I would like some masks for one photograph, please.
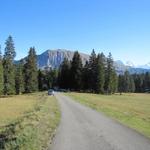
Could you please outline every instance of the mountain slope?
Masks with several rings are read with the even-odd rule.
[[[38,68],[44,69],[45,67],[52,68],[58,68],[64,59],[65,57],[69,60],[72,60],[74,53],[74,51],[62,49],[58,49],[54,50],[48,50],[43,53],[42,54],[37,56],[37,60]],[[141,68],[139,67],[137,68],[132,65],[130,64],[132,63],[127,62],[126,66],[122,61],[118,60],[116,61],[114,61],[114,66],[116,70],[116,71],[118,74],[122,74],[127,70],[132,74],[136,73],[140,74],[141,73],[150,72],[150,69],[149,69],[142,67]],[[86,61],[89,60],[89,55],[82,53],[80,53],[83,64],[85,64]]]
[[[129,74],[134,74],[135,73],[139,74],[143,73],[150,72],[150,68],[146,67],[142,66],[144,67],[137,67],[132,64],[134,63],[128,62],[125,64],[121,61],[119,60],[116,61],[114,61],[114,66],[118,74],[122,74],[127,70],[131,73]]]
[[[140,65],[138,66],[139,68],[150,69],[150,62],[144,65]]]
[[[61,64],[65,57],[70,61],[72,60],[74,53],[74,51],[62,49],[57,49],[55,50],[48,50],[43,53],[39,55],[37,55],[37,64],[38,68],[42,69],[47,68],[58,68]],[[124,64],[122,61],[118,60],[116,61],[114,61],[114,66],[116,70],[117,74],[122,74],[127,70],[132,74],[136,73],[140,74],[141,73],[150,72],[150,71],[149,67],[144,67],[145,66],[139,67],[137,67],[133,66],[131,62],[127,62],[127,64]],[[89,55],[82,53],[80,53],[83,64],[85,64],[86,61],[89,60]],[[23,60],[25,61],[25,57]],[[148,66],[150,64],[146,65]]]
[[[74,53],[73,51],[67,50],[58,49],[56,50],[48,50],[43,53],[42,54],[37,56],[38,66],[40,68],[49,67],[54,68],[58,68],[64,59],[65,58],[67,58],[69,61],[72,60]],[[81,53],[80,53],[83,64],[89,59],[89,55]]]

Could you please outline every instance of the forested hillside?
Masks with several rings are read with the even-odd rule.
[[[47,90],[51,88],[60,89],[64,89],[68,90],[89,92],[94,93],[109,94],[113,94],[117,92],[123,93],[124,92],[150,92],[150,73],[146,72],[141,74],[132,74],[126,69],[125,73],[118,74],[115,67],[113,58],[111,53],[107,56],[104,55],[104,53],[100,53],[96,54],[93,48],[91,56],[80,54],[77,50],[73,54],[69,52],[64,55],[62,59],[60,59],[59,64],[54,64],[58,67],[51,67],[49,63],[46,67],[42,68],[38,68],[37,62],[38,56],[36,55],[36,51],[34,47],[29,48],[28,56],[24,59],[20,60],[17,64],[14,59],[16,55],[14,42],[12,37],[10,35],[5,43],[6,45],[4,51],[4,55],[0,54],[0,95],[9,95],[25,93],[29,93],[39,91]],[[49,59],[47,60],[52,60],[56,61],[57,57],[55,59],[49,55]],[[68,59],[68,55],[72,55],[72,57]]]

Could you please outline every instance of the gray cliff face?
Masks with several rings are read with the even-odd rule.
[[[60,68],[59,67],[63,61],[65,57],[66,58],[70,61],[72,60],[74,53],[74,51],[61,49],[56,49],[58,50],[48,50],[43,53],[39,55],[37,55],[37,65],[39,69],[43,69],[48,68],[46,69],[52,68],[52,69],[56,68]],[[150,69],[148,69],[145,67],[134,67],[126,65],[121,61],[119,60],[115,61],[114,62],[114,66],[117,73],[118,74],[122,74],[127,70],[132,74],[136,73],[139,74],[147,72],[150,72]],[[82,62],[84,66],[85,62],[89,60],[89,55],[81,53],[80,54],[82,61]],[[25,61],[27,59],[25,58],[23,59],[21,59]],[[16,64],[19,61],[15,61]]]
[[[67,58],[69,61],[72,60],[74,53],[73,51],[65,50],[57,49],[59,50],[48,50],[43,53],[40,55],[38,55],[37,59],[37,63],[39,68],[49,67],[54,68],[58,68],[61,64],[63,62],[64,58]],[[85,64],[86,60],[90,59],[89,58],[89,55],[88,55],[81,53],[80,53],[83,64]]]
[[[56,50],[48,50],[43,53],[42,54],[37,56],[37,60],[38,68],[43,69],[47,67],[50,68],[59,68],[59,67],[63,61],[65,57],[66,58],[70,61],[72,60],[74,53],[74,51],[68,50],[58,49]],[[114,66],[117,73],[118,74],[122,74],[127,70],[132,74],[136,73],[138,74],[148,72],[150,72],[150,69],[138,68],[133,67],[125,65],[122,61],[118,60],[116,61],[114,61]],[[81,53],[80,54],[83,64],[85,64],[85,62],[89,60],[89,55]]]

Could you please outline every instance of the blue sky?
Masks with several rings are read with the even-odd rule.
[[[150,61],[150,0],[0,0],[0,44],[2,45],[2,49],[4,49],[4,43],[8,35],[12,35],[14,39],[17,55],[16,60],[27,55],[30,46],[35,46],[38,55],[48,49],[64,48],[65,49],[78,50],[82,52],[90,54],[93,47],[97,53],[103,51],[106,55],[111,52],[115,60],[121,59],[125,62],[129,60],[136,64],[144,64]]]

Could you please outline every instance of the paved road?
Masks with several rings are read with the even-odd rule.
[[[133,130],[126,127],[109,118],[104,115],[93,110],[80,104],[61,94],[56,94],[56,97],[60,103],[62,114],[61,122],[51,147],[51,150],[150,150],[150,139],[148,139]]]

